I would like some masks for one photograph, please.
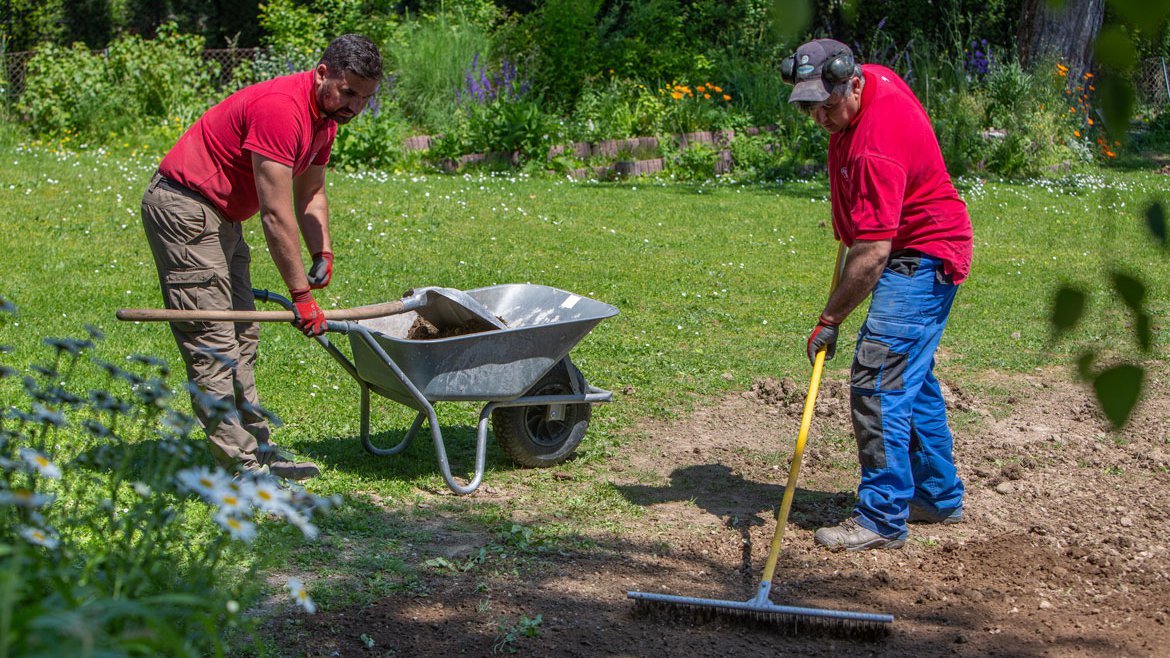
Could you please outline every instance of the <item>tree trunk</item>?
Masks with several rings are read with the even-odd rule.
[[[1025,66],[1035,65],[1048,58],[1058,58],[1076,74],[1092,67],[1092,46],[1102,24],[1106,0],[1065,0],[1063,9],[1055,10],[1048,8],[1048,0],[1023,0],[1019,25],[1018,53],[1021,63]]]

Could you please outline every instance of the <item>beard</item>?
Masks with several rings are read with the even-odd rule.
[[[356,115],[344,109],[340,109],[323,115],[325,119],[333,120],[337,124],[342,125],[347,123],[358,115]]]

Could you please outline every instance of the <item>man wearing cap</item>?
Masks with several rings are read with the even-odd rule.
[[[807,341],[807,355],[811,362],[822,347],[834,356],[839,325],[869,295],[869,310],[859,332],[851,370],[851,412],[861,468],[858,501],[851,516],[838,525],[817,530],[814,541],[835,551],[902,547],[908,534],[907,522],[951,524],[961,522],[964,488],[955,468],[945,403],[933,371],[935,354],[959,284],[966,279],[971,265],[972,229],[966,208],[952,184],[927,114],[905,82],[888,67],[857,64],[849,47],[835,40],[819,39],[802,45],[782,65],[782,76],[794,87],[789,98],[830,134],[828,159],[833,233],[849,250],[839,279]]]
[[[142,199],[141,212],[146,236],[152,251],[167,309],[254,310],[250,274],[250,252],[240,224],[259,212],[268,249],[296,307],[296,325],[308,336],[324,332],[326,320],[311,291],[327,286],[333,265],[324,174],[337,128],[359,114],[376,90],[382,74],[382,59],[375,45],[362,35],[346,34],[330,42],[315,68],[242,88],[209,110],[186,131],[161,162]],[[171,329],[185,364],[195,412],[210,442],[213,456],[224,467],[300,480],[319,474],[316,464],[296,461],[270,443],[268,419],[259,406],[253,370],[260,332],[256,323],[174,322]],[[307,273],[302,261],[301,237],[314,261]]]

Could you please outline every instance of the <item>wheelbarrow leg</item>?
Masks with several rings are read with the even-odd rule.
[[[472,480],[465,486],[458,483],[452,474],[437,416],[433,406],[403,372],[396,362],[391,359],[365,328],[358,325],[351,325],[348,330],[357,332],[361,338],[395,375],[416,401],[422,410],[401,444],[390,450],[398,451],[404,448],[419,430],[424,414],[429,424],[442,476],[451,490],[458,494],[469,494],[475,491],[483,480],[486,460],[486,432],[481,432],[477,439],[475,471]],[[368,431],[369,408],[368,385],[363,382],[363,444],[369,448]]]
[[[424,416],[421,412],[416,418],[413,425],[401,442],[393,448],[381,448],[374,445],[370,438],[370,391],[368,385],[360,380],[361,388],[361,437],[362,445],[369,453],[380,456],[387,456],[399,454],[409,446],[421,425]]]

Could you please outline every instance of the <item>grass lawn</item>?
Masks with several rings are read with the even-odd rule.
[[[807,378],[804,344],[826,295],[835,254],[825,180],[763,185],[684,185],[645,180],[606,184],[491,176],[332,175],[329,181],[335,262],[333,283],[317,297],[324,308],[340,308],[393,300],[408,288],[435,285],[467,289],[500,283],[529,282],[558,287],[618,306],[622,314],[600,324],[573,351],[574,360],[592,384],[615,391],[615,403],[597,408],[578,459],[550,471],[517,470],[491,448],[486,484],[518,485],[523,492],[506,503],[433,496],[444,487],[425,435],[402,457],[372,458],[360,447],[357,387],[328,355],[288,325],[265,325],[257,376],[264,405],[284,419],[275,440],[324,465],[324,475],[310,485],[316,493],[346,495],[350,504],[323,520],[320,543],[286,545],[287,534],[261,535],[261,554],[322,578],[313,595],[326,605],[357,601],[410,586],[413,569],[404,549],[416,532],[402,522],[397,511],[426,501],[426,509],[456,510],[463,522],[517,539],[506,506],[525,507],[550,520],[535,531],[568,541],[581,532],[640,512],[605,483],[584,476],[637,439],[638,420],[678,414],[767,376]],[[959,294],[940,355],[939,375],[960,382],[988,368],[1011,372],[1067,362],[1085,346],[1122,358],[1138,358],[1126,308],[1110,294],[1108,272],[1114,268],[1143,277],[1154,322],[1156,357],[1166,355],[1162,335],[1169,302],[1170,261],[1148,239],[1140,217],[1148,198],[1164,194],[1166,177],[1145,172],[1104,172],[1044,182],[958,181],[975,225],[974,272]],[[22,367],[47,355],[42,337],[83,335],[87,322],[107,333],[96,355],[111,361],[136,353],[165,357],[179,373],[182,367],[166,325],[117,323],[116,308],[160,306],[157,280],[139,220],[139,200],[159,153],[56,152],[50,147],[12,147],[0,161],[0,214],[6,263],[0,293],[20,311],[2,328],[6,364]],[[1048,312],[1056,286],[1068,281],[1090,292],[1088,320],[1058,345],[1049,341]],[[467,404],[439,406],[455,472],[467,473],[478,406]],[[258,220],[247,222],[255,286],[286,292],[266,252]],[[383,443],[397,442],[414,413],[383,401],[373,421]],[[18,380],[0,380],[0,397],[6,406],[22,401]],[[844,379],[850,361],[845,354],[831,363],[826,377]],[[597,483],[562,493],[565,476]],[[864,315],[860,311],[848,320],[843,335],[853,334]]]

